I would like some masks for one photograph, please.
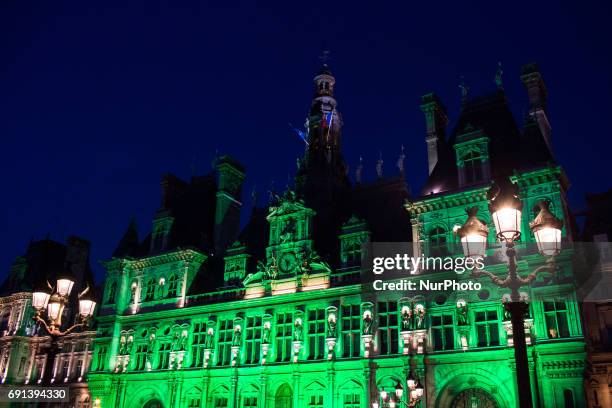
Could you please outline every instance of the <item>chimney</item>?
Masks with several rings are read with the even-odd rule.
[[[536,122],[542,134],[549,149],[552,154],[551,137],[551,127],[546,114],[547,90],[543,78],[536,63],[531,63],[522,66],[521,79],[527,90],[530,106],[529,114]]]
[[[214,228],[214,245],[216,253],[221,254],[236,238],[238,234],[240,225],[240,219],[242,184],[245,177],[245,169],[239,162],[228,156],[223,156],[217,159],[215,166],[218,174],[218,186],[216,196],[215,225]]]
[[[428,156],[429,174],[431,174],[437,163],[441,146],[444,144],[446,127],[448,123],[446,109],[436,94],[430,93],[421,97],[421,111],[425,114],[427,131],[427,135],[425,140],[427,144]]]

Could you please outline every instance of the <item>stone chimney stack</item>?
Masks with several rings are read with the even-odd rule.
[[[552,154],[551,135],[551,127],[546,114],[547,90],[543,79],[538,67],[535,63],[523,65],[521,75],[521,80],[526,88],[530,104],[530,109],[529,114],[532,119],[536,121],[541,132],[549,149]]]
[[[446,128],[448,121],[446,109],[436,94],[430,93],[421,97],[421,110],[425,115],[426,121],[427,135],[425,140],[427,144],[428,156],[429,174],[431,174],[437,163],[439,156],[440,149],[445,142],[445,138]]]

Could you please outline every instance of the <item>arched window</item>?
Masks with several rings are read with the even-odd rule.
[[[115,303],[116,299],[116,291],[117,287],[116,282],[112,281],[109,285],[107,291],[107,304],[111,304]]]
[[[440,226],[430,229],[429,236],[430,252],[430,256],[443,256],[447,254],[447,237],[448,235],[446,229]]]
[[[470,184],[475,183],[483,180],[483,168],[482,164],[481,157],[477,152],[471,151],[467,155],[463,157],[464,167],[464,184]]]
[[[154,297],[155,289],[156,285],[154,279],[151,278],[147,280],[145,296],[144,297],[145,300],[152,300]]]
[[[170,275],[168,282],[168,289],[167,296],[170,297],[175,297],[178,295],[179,279],[177,275],[173,273],[173,274]]]

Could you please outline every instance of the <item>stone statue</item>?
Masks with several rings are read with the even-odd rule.
[[[328,325],[327,332],[327,337],[330,338],[336,338],[336,327],[337,323],[335,314],[331,313],[328,317],[327,321]]]
[[[241,342],[241,328],[238,324],[236,327],[235,325],[232,342],[232,346],[240,346]]]
[[[294,330],[293,335],[294,341],[302,341],[303,339],[302,333],[303,329],[302,320],[298,318],[298,319],[295,320],[294,326]]]
[[[270,322],[265,322],[263,328],[262,340],[262,344],[270,344],[271,334],[271,326]]]
[[[461,91],[461,97],[462,101],[463,101],[467,100],[469,89],[469,88],[465,83],[464,78],[462,75],[460,79],[459,87]]]
[[[415,328],[416,330],[420,330],[425,328],[425,310],[423,306],[419,304],[415,306]]]
[[[495,76],[495,82],[499,90],[503,90],[503,82],[502,78],[503,74],[502,63],[500,62],[498,62],[498,67]]]
[[[205,348],[208,349],[212,349],[214,346],[214,329],[211,327],[209,327],[207,331],[206,337],[205,340]]]
[[[412,330],[412,314],[411,310],[409,306],[403,306],[401,312],[401,321],[402,331],[408,331]]]
[[[468,323],[468,313],[467,306],[465,302],[458,302],[457,305],[457,319],[458,325],[467,325]]]
[[[363,162],[363,159],[361,155],[359,158],[359,164],[356,169],[355,176],[357,184],[362,182]]]
[[[363,319],[363,335],[371,335],[372,324],[373,322],[371,311],[367,310],[364,312]]]
[[[401,152],[397,162],[397,166],[400,174],[403,175],[404,175],[404,164],[405,156],[404,151],[404,147],[402,144],[401,148]]]
[[[128,354],[127,351],[127,344],[125,335],[122,335],[120,339],[120,342],[118,354],[120,355],[124,355]]]

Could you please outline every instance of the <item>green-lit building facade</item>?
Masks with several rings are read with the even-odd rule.
[[[527,90],[531,110],[520,128],[512,115],[501,84],[489,95],[464,99],[453,132],[446,136],[447,113],[435,94],[424,95],[421,106],[426,118],[429,178],[421,194],[411,195],[404,179],[404,150],[392,175],[384,177],[382,160],[377,161],[375,179],[365,183],[361,161],[351,182],[341,151],[342,120],[334,96],[335,78],[325,65],[315,77],[315,92],[307,122],[308,146],[298,165],[294,185],[281,194],[272,194],[266,208],[242,209],[242,184],[247,170],[227,155],[217,159],[213,172],[184,181],[172,175],[163,176],[161,205],[154,218],[151,233],[140,240],[132,222],[111,259],[105,262],[107,271],[88,381],[94,407],[360,408],[371,407],[380,390],[391,391],[412,372],[425,387],[421,407],[517,407],[511,326],[502,306],[504,291],[483,280],[482,290],[432,293],[385,292],[374,296],[362,288],[360,277],[369,267],[362,252],[369,242],[411,242],[415,253],[435,256],[461,254],[461,245],[452,230],[466,221],[465,207],[478,207],[491,232],[486,269],[502,275],[506,269],[488,212],[486,193],[493,181],[509,180],[518,188],[524,207],[519,271],[527,272],[545,262],[528,244],[534,242],[528,227],[535,201],[548,198],[554,213],[565,220],[564,240],[570,242],[573,233],[565,196],[569,183],[552,152],[550,128],[546,114],[546,89],[536,66],[525,66],[521,78]],[[524,291],[531,310],[525,324],[533,394],[537,407],[584,407],[583,380],[585,348],[572,277],[571,248],[557,256],[558,272],[552,281],[537,280]],[[421,270],[409,279],[430,275],[432,280],[469,280],[469,275]],[[248,223],[240,228],[240,211],[251,211]]]

